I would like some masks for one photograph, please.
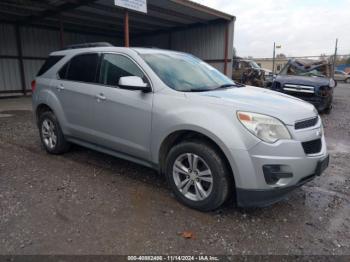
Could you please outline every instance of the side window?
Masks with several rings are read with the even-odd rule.
[[[132,61],[128,58],[122,55],[116,54],[104,54],[101,65],[100,79],[99,81],[101,84],[113,86],[117,86],[119,81],[119,77],[130,76],[138,76],[142,78],[147,83],[147,79],[143,73],[137,65]]]
[[[41,76],[42,75],[50,69],[65,56],[50,56],[45,62],[42,66],[37,74],[37,76]]]
[[[69,62],[67,63],[59,70],[58,74],[60,79],[66,79],[67,74],[67,70],[69,66]]]
[[[75,81],[85,82],[92,83],[96,82],[96,77],[98,65],[98,61],[99,57],[98,54],[83,54],[75,56],[70,60],[69,64],[65,79]],[[63,68],[60,70],[64,70],[64,66]]]

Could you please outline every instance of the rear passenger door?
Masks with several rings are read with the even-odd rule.
[[[74,56],[59,72],[59,79],[53,81],[53,86],[55,91],[63,109],[66,120],[68,135],[84,140],[90,141],[95,138],[92,131],[94,123],[93,118],[93,105],[95,101],[97,76],[99,58],[99,54],[95,53],[85,53]]]
[[[96,95],[101,98],[94,102],[95,126],[99,144],[117,151],[148,160],[150,157],[149,152],[151,128],[151,119],[153,92],[147,93],[140,91],[122,89],[118,87],[119,78],[125,76],[139,76],[146,82],[150,83],[147,77],[140,67],[130,58],[122,54],[108,53],[102,55],[100,70],[99,85],[96,90]]]

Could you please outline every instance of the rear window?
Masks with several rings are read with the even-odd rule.
[[[66,74],[65,79],[75,81],[92,83],[96,82],[96,76],[98,64],[99,57],[98,54],[81,54],[83,55],[78,55],[72,58],[70,62],[68,67],[68,71]]]
[[[41,76],[42,75],[46,72],[59,61],[65,56],[49,56],[46,60],[44,64],[42,66],[37,74],[37,76]]]

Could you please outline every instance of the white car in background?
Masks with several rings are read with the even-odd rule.
[[[350,75],[343,71],[339,70],[335,70],[334,79],[334,80],[339,81],[344,81],[346,83],[350,83]]]

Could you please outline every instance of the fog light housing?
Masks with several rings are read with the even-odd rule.
[[[280,179],[285,178],[289,178],[293,177],[293,173],[291,171],[290,167],[286,165],[264,165],[263,167],[263,171],[266,183],[270,185],[273,185],[277,183]]]

